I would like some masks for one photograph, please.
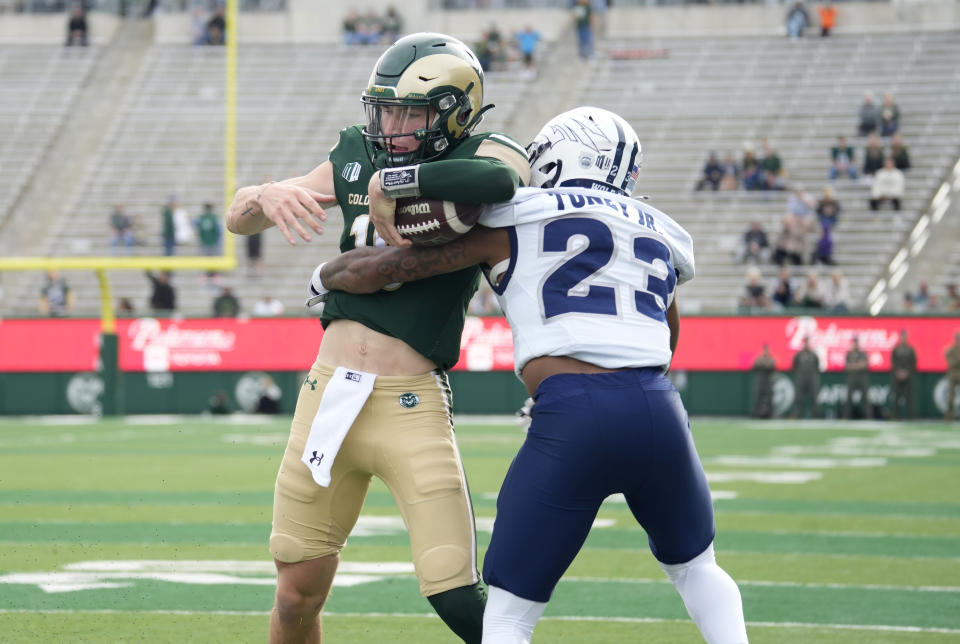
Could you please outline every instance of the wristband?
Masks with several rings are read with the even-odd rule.
[[[326,262],[319,265],[314,271],[308,286],[308,290],[310,295],[305,304],[307,308],[311,308],[318,304],[326,302],[330,291],[322,284],[321,273],[322,269]]]
[[[395,199],[403,197],[420,197],[419,176],[419,164],[416,165],[381,169],[379,175],[381,190],[388,199]]]

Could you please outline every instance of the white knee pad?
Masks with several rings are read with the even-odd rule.
[[[740,592],[734,580],[716,564],[712,542],[700,555],[685,563],[669,565],[659,564],[681,596],[688,612],[708,644],[739,644],[748,642]]]
[[[483,621],[483,644],[529,644],[535,625],[544,612],[547,603],[533,601],[521,598],[503,589],[493,586],[488,586],[488,596]]]

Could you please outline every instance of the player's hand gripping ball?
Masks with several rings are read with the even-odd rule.
[[[422,197],[397,198],[395,213],[395,226],[402,237],[411,241],[414,245],[433,246],[444,244],[466,234],[476,223],[482,212],[482,206],[478,204],[462,204]]]

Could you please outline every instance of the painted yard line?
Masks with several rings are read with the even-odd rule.
[[[718,510],[742,512],[755,511],[765,513],[799,513],[813,516],[828,515],[888,516],[900,518],[922,517],[955,519],[960,517],[960,504],[949,503],[867,501],[843,501],[787,499],[740,498],[736,500],[721,502],[718,506]]]
[[[805,468],[817,470],[822,469],[853,468],[870,468],[886,466],[888,462],[886,458],[868,457],[833,458],[804,458],[771,454],[766,456],[745,456],[723,455],[703,458],[704,463],[709,466],[756,467]]]
[[[486,425],[509,426],[516,427],[519,434],[522,432],[515,415],[491,415],[469,414],[454,414],[454,425]]]
[[[841,624],[820,624],[796,622],[747,622],[748,626],[767,627],[792,628],[822,628],[844,630],[854,630],[896,632],[921,633],[960,634],[960,629],[954,629],[934,627],[893,626],[889,625],[863,625]]]
[[[858,553],[829,553],[811,552],[798,554],[820,558],[843,560],[851,558],[888,559],[900,561],[909,561],[913,560],[928,561],[932,558],[928,556]],[[650,554],[649,548],[643,547],[620,547],[614,548],[594,545],[587,548],[593,551],[615,551],[619,553],[643,553]],[[721,551],[725,555],[744,555],[771,554],[748,549],[738,549],[730,547],[723,547]],[[950,562],[960,562],[960,557],[937,557],[938,560]],[[37,542],[2,542],[5,544],[10,543],[24,545],[36,545]],[[61,542],[66,545],[74,545],[74,542]],[[43,542],[48,543],[62,543],[60,542]],[[781,554],[774,552],[773,554]]]
[[[778,530],[777,529],[757,531],[767,534],[786,536],[833,537],[845,537],[869,539],[878,538],[916,538],[921,539],[925,538],[936,539],[959,539],[960,535],[928,535],[912,533],[906,533],[875,531],[864,532],[848,531],[808,531]]]
[[[799,429],[810,430],[853,431],[871,432],[880,430],[887,431],[898,431],[908,433],[911,427],[919,425],[926,425],[934,429],[941,429],[948,431],[942,421],[937,420],[904,422],[878,421],[846,421],[842,419],[770,420],[735,419],[716,417],[702,417],[692,416],[691,425],[695,430],[698,421],[713,425],[727,424],[730,428],[772,431],[791,431]]]
[[[741,586],[804,588],[825,588],[851,590],[857,589],[864,590],[886,590],[916,592],[931,592],[960,593],[960,587],[954,586],[917,586],[886,584],[859,584],[817,583],[782,581],[748,580],[736,579],[737,584]],[[671,584],[668,579],[638,578],[618,578],[579,576],[564,576],[562,581],[573,582],[618,583],[640,584],[653,583]]]
[[[881,625],[835,624],[823,624],[799,622],[760,622],[746,621],[748,627],[814,628],[892,632],[928,633],[960,634],[960,629],[953,629],[933,627],[924,627]],[[581,616],[544,616],[541,620],[637,623],[689,623],[689,620],[682,620],[651,618],[605,617]]]
[[[71,415],[48,415],[44,416],[7,416],[0,418],[0,426],[24,424],[33,425],[86,425],[97,424],[101,422],[101,418],[93,416]]]
[[[786,507],[779,510],[744,510],[733,508],[715,508],[715,514],[723,514],[753,516],[804,516],[813,518],[818,517],[837,517],[846,514],[840,511],[812,512],[800,511],[790,513]],[[919,517],[930,519],[938,519],[946,521],[957,520],[954,515],[910,514],[864,514],[857,516],[875,517],[886,519],[915,519]],[[21,505],[14,503],[0,503],[0,505]]]
[[[60,571],[0,574],[0,583],[47,584],[73,585],[108,579],[158,579],[175,582],[213,585],[229,583],[250,584],[274,584],[276,576],[273,562],[257,560],[99,560],[68,563]],[[738,580],[739,586],[817,589],[872,590],[909,592],[960,593],[960,586],[921,586],[886,584],[857,584],[801,582],[761,580]],[[414,578],[413,564],[408,562],[341,562],[337,575],[388,575],[392,577]],[[563,582],[643,585],[647,584],[670,585],[669,579],[661,578],[619,578],[588,576],[564,576]],[[180,578],[185,575],[193,575],[189,581]],[[250,574],[267,576],[263,577],[245,577]],[[163,575],[173,576],[170,580]],[[229,579],[222,575],[232,575]]]
[[[159,610],[129,611],[108,609],[73,610],[69,609],[0,609],[0,614],[139,614],[198,616],[210,615],[231,616],[269,616],[271,611],[221,611]],[[849,630],[859,630],[879,632],[935,633],[948,634],[960,634],[960,629],[883,625],[825,624],[798,622],[756,622],[748,621],[747,626],[754,627],[799,628]],[[636,623],[667,623],[688,624],[688,619],[641,618],[588,616],[544,616],[540,621],[570,621]],[[325,616],[355,618],[415,618],[438,619],[437,615],[432,613],[380,613],[324,612]]]
[[[136,425],[169,425],[189,423],[196,423],[222,425],[270,425],[280,423],[281,419],[269,418],[254,414],[234,413],[226,416],[209,416],[198,414],[143,414],[127,415],[117,420],[125,424]],[[36,416],[7,416],[0,418],[0,426],[5,425],[24,424],[46,426],[69,425],[85,425],[100,424],[104,419],[95,416],[77,415],[38,415]]]
[[[44,504],[85,505],[92,506],[138,504],[157,504],[168,505],[189,504],[271,505],[274,491],[201,491],[189,492],[98,490],[0,490],[0,505]],[[857,502],[792,499],[730,499],[721,491],[713,490],[714,499],[719,501],[716,511],[759,515],[778,514],[799,514],[811,516],[827,516],[850,515],[907,519],[918,517],[949,519],[960,519],[960,503],[935,503],[868,501]],[[392,496],[385,492],[371,492],[367,499],[379,505],[393,504]],[[496,500],[498,493],[474,491],[475,504]],[[608,497],[607,502],[624,504],[625,500],[621,494]]]

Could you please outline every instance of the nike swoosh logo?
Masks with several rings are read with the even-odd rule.
[[[434,80],[439,77],[434,77],[428,78],[423,76],[419,76],[419,79],[422,81],[428,82]]]

